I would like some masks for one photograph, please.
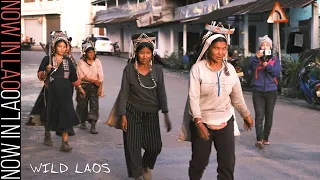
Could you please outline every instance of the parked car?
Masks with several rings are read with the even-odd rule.
[[[96,39],[95,46],[97,53],[104,53],[113,54],[114,52],[114,46],[112,42],[113,41],[110,41],[108,37],[104,36],[94,36]],[[86,41],[87,40],[83,40],[82,44],[82,48],[85,45]],[[92,36],[85,38],[88,39]]]

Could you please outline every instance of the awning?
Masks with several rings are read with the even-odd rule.
[[[272,10],[274,5],[276,1],[274,0],[235,0],[217,10],[210,13],[206,15],[201,16],[198,20],[193,21],[192,23],[196,23],[209,22],[230,16],[242,15],[247,14],[259,13]],[[283,9],[290,8],[300,8],[305,6],[315,1],[313,0],[278,0],[278,1]]]
[[[109,19],[96,21],[92,23],[91,24],[91,25],[102,26],[108,24],[112,24],[131,21],[136,21],[139,17],[144,15],[148,13],[149,12],[142,12],[144,13],[139,13],[131,15],[127,15],[122,17],[111,18]]]
[[[141,28],[157,26],[161,24],[167,23],[172,21],[174,14],[174,10],[172,9],[168,9],[166,10],[154,10],[142,16],[138,17],[136,21],[137,25],[137,27]]]

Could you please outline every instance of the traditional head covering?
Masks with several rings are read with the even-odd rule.
[[[86,42],[83,49],[82,50],[82,55],[84,55],[89,48],[93,49],[95,52],[96,54],[96,50],[93,42],[89,40],[89,41]]]
[[[203,36],[201,45],[203,46],[201,52],[198,57],[197,60],[197,61],[201,60],[203,56],[214,40],[220,37],[226,39],[226,40],[229,46],[230,42],[230,34],[233,34],[235,30],[234,28],[232,29],[231,30],[229,26],[229,29],[224,28],[222,24],[220,22],[217,26],[215,21],[213,21],[210,26],[208,23],[205,27],[206,31],[207,30],[209,31]]]
[[[51,33],[51,38],[53,47],[54,47],[58,44],[56,44],[57,42],[62,40],[63,41],[67,44],[68,42],[68,37],[66,32],[64,31],[54,31],[52,32]]]
[[[157,84],[154,78],[152,73],[152,69],[153,59],[155,55],[155,50],[154,52],[155,46],[155,37],[149,37],[147,34],[143,33],[137,37],[137,35],[133,35],[132,38],[130,50],[132,51],[129,54],[130,61],[135,60],[135,64],[134,66],[137,72],[138,81],[139,81],[141,87],[148,89],[153,89],[157,87]],[[153,51],[153,55],[152,58],[149,63],[150,63],[151,79],[152,80],[154,85],[149,87],[146,86],[141,82],[139,73],[138,68],[138,61],[136,55],[137,52],[136,51],[139,46],[143,46],[143,44],[147,44],[146,43],[151,45]]]
[[[153,50],[155,49],[156,45],[155,43],[156,37],[152,36],[152,34],[148,34],[148,35],[145,33],[143,33],[139,35],[134,35],[132,36],[132,40],[130,46],[129,58],[132,59],[134,59],[136,54],[136,50],[139,45],[139,44],[144,43],[150,43],[150,44],[153,48]],[[155,55],[155,51],[153,51],[154,55]]]
[[[228,29],[223,27],[222,23],[220,23],[216,25],[216,22],[214,21],[209,25],[208,23],[205,27],[206,31],[207,30],[209,31],[203,36],[202,41],[202,48],[200,53],[197,59],[197,61],[201,60],[203,56],[207,50],[211,45],[214,40],[218,38],[224,38],[227,42],[229,46],[230,44],[230,35],[234,33],[235,29],[236,28],[230,29],[230,25]],[[229,54],[226,54],[226,56],[223,62],[225,66],[225,73],[228,77],[230,74],[227,67],[227,55]]]
[[[272,47],[272,40],[267,36],[269,35],[264,35],[266,36],[260,37],[258,39],[259,43],[259,47],[261,47],[262,43],[267,42],[269,45],[270,43],[271,49]]]
[[[57,45],[57,43],[62,41],[66,43],[67,46],[68,44],[68,39],[67,32],[65,31],[53,31],[50,33],[51,41],[50,43],[49,41],[49,54],[53,54],[55,52],[55,48]]]

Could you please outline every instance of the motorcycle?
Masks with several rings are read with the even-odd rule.
[[[113,43],[114,50],[114,54],[115,56],[119,56],[120,54],[120,49],[119,44],[120,43],[117,42]]]
[[[315,62],[311,62],[302,68],[299,74],[300,88],[300,89],[303,93],[305,99],[309,104],[320,105],[320,80],[316,77],[310,73],[313,67],[314,68],[320,68],[320,64],[314,63]]]
[[[228,55],[228,62],[233,65],[239,78],[241,84],[244,83],[244,73],[242,69],[241,64],[243,61],[243,57],[239,54],[237,50],[232,51],[234,52],[229,52]]]
[[[35,45],[35,41],[32,37],[26,36],[21,35],[21,50],[30,50],[33,45]]]

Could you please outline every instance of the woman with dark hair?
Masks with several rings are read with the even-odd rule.
[[[120,92],[110,116],[108,120],[109,125],[123,130],[124,147],[127,167],[129,177],[139,179],[143,176],[144,180],[151,180],[151,169],[153,169],[156,162],[157,157],[160,153],[162,148],[162,143],[159,122],[159,110],[162,110],[167,131],[168,133],[171,129],[171,123],[168,114],[167,99],[162,68],[161,66],[153,63],[154,44],[151,38],[144,34],[142,34],[139,38],[133,41],[134,43],[133,48],[134,56],[131,62],[124,68],[121,88]],[[142,158],[141,156],[141,151],[142,147],[145,151]],[[114,116],[121,117],[116,119]]]
[[[204,43],[200,54],[192,68],[190,74],[189,95],[187,104],[184,115],[184,120],[182,133],[178,139],[191,141],[192,145],[192,156],[189,168],[189,174],[190,180],[200,180],[206,167],[208,164],[213,141],[217,154],[217,159],[218,163],[217,172],[217,179],[222,180],[234,180],[235,152],[234,119],[234,106],[244,119],[244,129],[249,130],[252,126],[252,120],[248,109],[244,100],[239,79],[233,66],[226,62],[226,56],[228,49],[227,36],[223,34],[218,34],[208,33],[203,40]],[[205,53],[206,57],[202,58]]]
[[[95,50],[93,46],[88,46],[84,48],[84,53],[82,59],[78,60],[77,72],[78,76],[81,81],[81,85],[86,93],[87,97],[81,99],[79,91],[77,94],[76,101],[77,99],[77,105],[76,109],[81,121],[80,129],[87,129],[86,124],[87,120],[91,125],[90,133],[95,134],[99,134],[96,130],[96,124],[99,118],[99,98],[102,94],[100,86],[102,86],[102,84],[104,77],[101,61],[96,57]],[[89,105],[89,110],[87,109]]]
[[[77,115],[73,106],[72,93],[72,88],[71,84],[79,89],[81,93],[82,97],[85,97],[85,93],[80,84],[80,81],[77,76],[76,70],[73,65],[71,60],[64,55],[66,51],[67,44],[67,40],[61,37],[57,37],[53,42],[53,53],[52,57],[48,56],[44,57],[39,68],[38,73],[38,78],[42,81],[46,81],[48,90],[46,105],[47,114],[46,115],[46,122],[45,126],[46,130],[45,139],[47,145],[52,145],[52,143],[50,135],[50,131],[56,131],[57,136],[62,136],[62,144],[60,150],[66,152],[72,151],[72,147],[68,143],[68,136],[76,135],[72,127],[79,124],[79,120]],[[51,62],[50,58],[52,58]]]

